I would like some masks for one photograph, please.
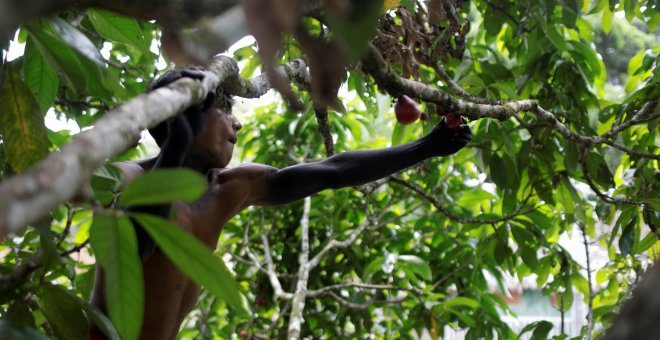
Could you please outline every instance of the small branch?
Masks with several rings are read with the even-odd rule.
[[[581,167],[583,177],[588,185],[595,194],[604,201],[611,204],[617,204],[622,203],[641,206],[645,203],[640,202],[626,198],[614,198],[607,195],[598,189],[590,175],[586,161],[586,157],[587,149],[584,147],[580,147],[580,156],[578,157],[578,161]]]
[[[437,74],[456,94],[465,99],[474,103],[482,104],[495,105],[500,105],[504,103],[503,101],[491,100],[474,96],[469,93],[457,84],[446,72],[446,71],[439,61],[433,64],[435,70]]]
[[[318,125],[318,129],[321,134],[323,139],[327,157],[332,157],[335,153],[333,140],[328,122],[328,114],[327,107],[323,107],[315,106],[314,109],[317,120]]]
[[[639,152],[614,142],[610,140],[604,140],[603,143],[608,145],[623,152],[635,157],[652,159],[656,160],[660,160],[660,154],[652,154]]]
[[[80,251],[87,246],[89,242],[89,238],[87,238],[84,242],[69,249],[59,254],[62,257],[68,256],[72,254]]]
[[[585,339],[591,339],[593,328],[593,298],[594,298],[592,288],[591,266],[590,261],[589,244],[588,239],[585,228],[583,226],[581,229],[583,238],[584,248],[585,246],[586,263],[587,279],[589,287],[588,288],[588,303],[587,324],[587,328],[586,332]]]
[[[301,326],[303,322],[303,315],[307,293],[307,286],[309,275],[311,268],[308,261],[309,255],[309,216],[311,205],[311,199],[309,196],[304,199],[304,204],[303,215],[300,222],[301,228],[301,250],[299,258],[300,265],[298,278],[294,295],[292,301],[292,306],[288,328],[287,339],[300,339],[301,333]]]
[[[270,246],[266,235],[261,235],[262,244],[264,248],[264,255],[267,267],[266,272],[269,278],[269,280],[274,291],[274,297],[277,299],[288,300],[293,298],[293,294],[283,291],[281,284],[277,275],[272,257],[270,251]],[[257,258],[250,251],[249,256],[253,258],[253,260],[258,267],[262,267],[259,263]],[[247,242],[246,245],[247,248]]]
[[[335,293],[329,290],[325,295],[329,296],[343,306],[350,309],[364,310],[368,308],[373,305],[392,304],[399,304],[406,299],[404,298],[400,298],[392,300],[372,300],[362,303],[356,303],[348,301]]]
[[[11,271],[4,275],[0,276],[0,296],[6,296],[9,290],[13,289],[25,281],[27,276],[42,265],[42,253],[40,249],[37,252],[27,259],[19,264],[13,267]]]
[[[511,214],[498,218],[488,219],[472,218],[474,217],[464,218],[456,215],[447,209],[443,207],[441,203],[434,197],[429,194],[420,187],[397,177],[391,176],[390,181],[400,184],[409,189],[415,192],[434,206],[442,214],[454,221],[465,224],[493,224],[506,221],[535,210],[535,207],[530,207],[526,209],[522,209],[525,205],[526,200],[521,203]]]
[[[608,139],[612,137],[622,131],[636,124],[650,121],[656,119],[660,117],[660,115],[647,116],[650,110],[651,110],[657,105],[658,101],[651,101],[644,104],[640,110],[629,120],[617,125],[613,126],[610,130],[606,132],[601,135],[603,139]]]
[[[335,290],[339,290],[349,288],[353,288],[375,290],[384,290],[401,291],[405,291],[410,293],[420,298],[421,293],[414,289],[401,287],[390,285],[371,284],[363,283],[352,282],[350,283],[345,283],[328,286],[319,289],[313,290],[308,291],[307,296],[310,297],[317,297],[328,293]]]
[[[340,248],[344,248],[352,244],[361,233],[367,228],[368,224],[367,218],[365,221],[348,236],[345,240],[341,241],[337,241],[336,239],[332,239],[324,248],[315,255],[309,263],[309,266],[312,268],[316,267],[320,262],[321,260],[330,250]]]
[[[75,209],[69,205],[68,204],[66,205],[67,209],[67,218],[65,227],[59,239],[56,244],[56,247],[59,247],[69,234],[72,223],[73,217],[75,213]]]

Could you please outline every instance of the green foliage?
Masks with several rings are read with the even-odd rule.
[[[0,115],[0,130],[8,162],[15,171],[24,171],[33,165],[48,153],[49,143],[43,121],[43,115],[35,98],[13,65],[6,68],[0,91],[0,110],[4,113]]]
[[[188,202],[193,202],[207,191],[207,183],[203,176],[189,169],[180,168],[182,169],[161,169],[144,174],[133,181],[126,187],[119,199],[119,204],[126,206],[137,205],[149,205],[167,203],[177,200]]]
[[[109,315],[122,338],[129,339],[137,339],[142,323],[144,295],[143,274],[140,265],[140,259],[137,252],[137,242],[133,225],[127,217],[117,217],[98,214],[94,218],[90,233],[90,242],[94,250],[97,259],[106,272],[105,293]]]
[[[139,224],[145,229],[158,245],[161,250],[185,273],[192,279],[234,307],[236,311],[243,313],[245,312],[238,288],[229,271],[221,260],[217,257],[200,241],[176,225],[156,216],[144,214],[133,213],[132,215]]]

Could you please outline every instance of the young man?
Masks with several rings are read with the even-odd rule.
[[[154,168],[181,166],[188,167],[208,176],[209,190],[199,201],[189,204],[179,202],[172,204],[179,225],[205,243],[209,248],[214,249],[222,229],[227,221],[251,205],[277,205],[292,202],[326,189],[333,189],[364,184],[390,175],[431,157],[452,155],[468,144],[471,138],[470,128],[465,124],[456,129],[447,128],[443,120],[428,135],[410,143],[383,149],[345,152],[318,162],[297,165],[281,169],[266,165],[249,163],[233,168],[226,167],[231,159],[241,125],[231,111],[231,100],[222,95],[215,101],[215,94],[210,94],[202,108],[193,108],[149,131],[161,147],[161,154],[156,158],[138,162],[124,162],[116,164],[124,173],[127,182]],[[140,249],[143,261],[145,301],[141,339],[174,339],[184,318],[194,305],[198,297],[199,287],[176,267],[161,251],[154,247],[150,250]],[[163,86],[181,77],[202,78],[204,73],[198,68],[169,72],[153,84],[150,90]],[[92,302],[105,311],[103,292],[104,273],[98,268]],[[162,216],[169,216],[169,206],[151,210]],[[141,244],[141,248],[150,248]]]

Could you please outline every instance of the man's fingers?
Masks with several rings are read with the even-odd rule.
[[[186,77],[194,79],[199,80],[203,79],[205,75],[204,71],[200,69],[182,69],[180,73],[182,77]]]

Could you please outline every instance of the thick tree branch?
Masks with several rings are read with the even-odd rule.
[[[240,2],[236,0],[190,0],[186,1],[170,0],[140,0],[136,1],[124,0],[109,1],[99,0],[8,0],[0,2],[0,41],[5,41],[11,38],[21,24],[35,18],[72,7],[91,7],[109,10],[140,19],[151,20],[156,20],[169,26],[176,27],[188,26],[202,18],[218,15],[230,8],[235,6]]]
[[[0,277],[0,296],[6,295],[7,291],[13,289],[24,282],[28,275],[38,268],[41,267],[43,258],[41,250],[40,250],[16,266],[12,268],[12,271]]]
[[[660,159],[660,155],[655,153],[649,154],[643,154],[617,144],[610,139],[617,133],[633,125],[657,118],[657,114],[648,118],[647,113],[657,107],[657,101],[647,103],[631,120],[614,126],[607,132],[602,135],[592,136],[587,136],[571,131],[566,125],[559,121],[553,113],[541,107],[533,100],[510,101],[497,104],[485,104],[472,102],[454,98],[447,93],[424,83],[404,78],[392,70],[376,47],[369,44],[367,51],[361,59],[362,69],[373,77],[379,87],[395,97],[402,94],[427,102],[439,105],[447,112],[455,112],[472,119],[487,118],[502,120],[508,119],[517,113],[527,111],[532,113],[539,119],[567,139],[582,145],[592,145],[607,144],[620,150],[635,156],[656,159]],[[464,90],[458,94],[466,94]]]
[[[16,232],[46,216],[48,212],[62,202],[71,199],[79,193],[89,192],[88,185],[92,172],[106,161],[122,153],[134,144],[141,131],[153,126],[203,100],[208,92],[214,91],[219,83],[230,94],[251,98],[258,97],[266,93],[271,88],[263,75],[251,80],[246,80],[239,77],[237,64],[231,58],[219,57],[209,66],[208,76],[201,82],[187,78],[183,78],[167,86],[135,98],[106,113],[97,121],[96,126],[77,135],[72,142],[62,147],[59,152],[53,152],[31,169],[20,175],[7,179],[0,184],[0,238],[4,238],[8,233]],[[295,60],[282,66],[282,70],[293,80],[303,82],[309,79],[305,63],[300,60]]]

